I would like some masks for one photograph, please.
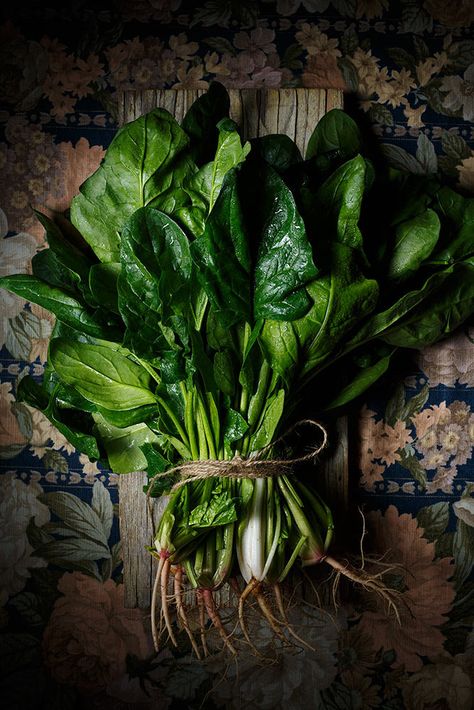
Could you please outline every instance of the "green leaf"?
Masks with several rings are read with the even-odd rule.
[[[380,125],[389,126],[394,126],[394,117],[392,111],[382,104],[376,103],[371,103],[368,114],[371,121]]]
[[[170,461],[163,456],[156,444],[146,443],[140,447],[146,459],[146,470],[149,483],[144,488],[144,492],[147,493],[149,486],[153,486],[150,495],[153,497],[158,497],[168,492],[177,479],[177,475],[164,476],[156,479],[152,482],[153,477],[159,473],[163,473],[171,466]]]
[[[389,308],[372,316],[360,329],[356,336],[347,345],[348,349],[374,338],[379,337],[389,344],[416,348],[423,347],[457,327],[472,310],[472,266],[468,262],[456,264],[431,275],[420,288],[407,292]]]
[[[433,26],[433,18],[420,4],[417,0],[403,0],[402,6],[401,23],[400,30],[404,33],[413,33],[420,34],[426,31],[431,31]]]
[[[58,405],[55,389],[51,395],[46,389],[35,382],[32,377],[26,376],[19,382],[16,395],[19,402],[24,402],[42,411],[51,422],[67,439],[77,450],[84,453],[94,460],[101,458],[97,442],[92,433],[92,419],[81,412],[76,412],[72,410],[62,410]]]
[[[360,214],[365,187],[366,164],[363,158],[359,155],[345,163],[335,170],[319,189],[316,194],[303,196],[309,220],[313,227],[316,241],[315,250],[315,260],[318,267],[318,244],[337,241],[345,245],[363,252],[363,240],[359,225]]]
[[[363,393],[383,375],[388,369],[391,361],[392,353],[379,359],[374,363],[364,368],[356,374],[349,384],[339,390],[338,395],[332,399],[329,403],[324,406],[324,410],[326,411],[340,407],[350,402]]]
[[[255,270],[254,312],[256,319],[270,318],[280,320],[292,320],[300,317],[309,309],[311,302],[304,287],[317,273],[313,262],[312,251],[306,232],[304,222],[297,209],[292,193],[275,171],[269,168],[258,176],[260,193],[259,198],[260,239]]]
[[[250,257],[247,238],[244,227],[242,211],[237,186],[237,174],[235,168],[226,174],[220,194],[207,222],[203,235],[194,241],[191,247],[192,256],[198,268],[198,278],[223,326],[227,327],[250,319],[250,285],[249,281],[250,265]]]
[[[458,163],[471,156],[472,152],[466,141],[459,135],[448,130],[443,130],[441,136],[441,142],[444,153],[451,158],[452,158]],[[474,40],[472,43],[474,48]],[[474,55],[473,60],[474,62]]]
[[[356,154],[360,152],[361,144],[361,137],[359,129],[356,123],[343,111],[339,109],[332,109],[321,118],[316,127],[308,143],[306,154],[306,159],[310,158],[334,151],[337,151],[340,157],[346,160],[353,158]]]
[[[262,159],[279,174],[283,174],[302,161],[302,157],[300,152],[294,141],[285,135],[275,134],[271,134],[251,140],[252,154]]]
[[[474,264],[467,261],[454,264],[452,274],[447,275],[442,287],[432,292],[405,316],[398,319],[398,323],[388,329],[379,337],[388,344],[408,348],[420,349],[432,344],[452,332],[471,316],[474,308]]]
[[[145,444],[157,442],[157,435],[145,424],[137,424],[129,427],[119,428],[107,423],[100,414],[95,414],[94,417],[100,437],[106,451],[110,467],[115,473],[122,474],[138,471],[143,471],[147,465],[147,460],[141,448]]]
[[[450,68],[457,70],[457,71],[467,69],[474,61],[474,40],[470,39],[466,39],[458,42],[454,42],[449,46],[447,51],[448,53],[449,64]]]
[[[92,265],[89,272],[89,286],[91,293],[94,298],[102,307],[119,315],[118,300],[118,279],[121,267],[119,263],[111,263],[103,264],[101,263]]]
[[[283,413],[285,398],[285,389],[279,389],[275,394],[270,397],[265,407],[262,421],[259,427],[253,435],[251,439],[250,447],[251,451],[258,451],[272,442],[276,431],[280,423]]]
[[[219,492],[215,491],[209,501],[205,501],[194,508],[189,514],[188,521],[188,526],[196,528],[213,528],[231,523],[237,520],[237,512],[234,500],[229,495],[227,492]]]
[[[228,116],[230,105],[229,97],[225,88],[219,82],[212,82],[207,92],[196,100],[186,114],[182,122],[182,127],[190,139],[190,148],[192,157],[199,166],[212,160],[216,150],[218,139],[218,131],[217,126],[220,121]]]
[[[218,125],[218,129],[219,133],[217,150],[212,165],[210,184],[209,205],[211,211],[221,190],[225,176],[229,171],[244,161],[250,150],[250,143],[246,142],[243,146],[235,123],[229,118],[222,120]]]
[[[118,352],[106,347],[73,342],[58,338],[51,340],[49,357],[52,365],[63,383],[73,386],[87,400],[105,408],[122,411],[157,402],[151,390],[152,382],[150,376],[146,370]]]
[[[418,526],[423,528],[425,538],[432,542],[436,541],[445,531],[448,525],[449,519],[449,506],[448,502],[443,501],[423,507],[417,512],[417,518]]]
[[[226,412],[223,429],[224,440],[229,443],[236,441],[242,438],[249,428],[247,423],[240,413],[229,407]]]
[[[120,255],[122,268],[118,280],[119,298],[118,302],[121,315],[127,327],[124,343],[140,356],[150,359],[169,349],[174,337],[166,328],[172,315],[184,313],[189,306],[192,261],[187,237],[180,228],[171,218],[155,209],[144,208],[137,211],[125,225],[122,236]],[[139,321],[141,328],[136,328]]]
[[[437,194],[433,207],[440,218],[442,226],[439,245],[440,249],[432,255],[430,263],[437,264],[451,264],[460,259],[468,258],[474,254],[474,197],[464,197],[448,187],[442,187]]]
[[[224,350],[215,353],[214,358],[214,367],[213,365],[214,378],[217,387],[226,395],[233,398],[235,391],[235,383],[234,364],[232,356],[229,350]]]
[[[396,387],[392,395],[386,405],[384,417],[385,421],[393,428],[398,420],[403,420],[403,413],[406,407],[405,396],[405,388],[403,383],[399,383]]]
[[[418,162],[417,158],[409,153],[404,149],[397,145],[391,144],[382,144],[381,147],[384,154],[393,167],[408,173],[417,174],[425,174],[425,170],[422,164]]]
[[[0,278],[0,288],[5,288],[27,300],[37,304],[50,311],[66,324],[82,333],[104,340],[120,340],[122,336],[121,331],[118,327],[105,323],[99,314],[95,313],[67,292],[62,289],[52,286],[36,277],[25,274],[19,274]]]
[[[69,472],[68,463],[65,457],[57,451],[53,449],[47,449],[44,454],[42,458],[42,462],[45,468],[46,469],[65,474]]]
[[[55,257],[61,266],[65,269],[73,276],[77,276],[77,282],[87,286],[89,271],[93,263],[91,259],[72,242],[63,232],[58,224],[41,212],[34,210],[36,216],[46,231],[46,238],[51,252]]]
[[[77,296],[80,284],[79,276],[63,266],[50,248],[46,248],[36,253],[32,259],[31,263],[33,276],[47,283],[51,286],[57,287],[67,291]]]
[[[80,188],[80,194],[73,199],[71,206],[71,220],[95,252],[100,261],[117,263],[120,259],[120,237],[125,221],[138,209],[146,205],[153,206],[170,215],[187,199],[182,187],[183,178],[196,169],[189,156],[189,139],[171,115],[163,109],[155,109],[123,127],[114,138],[100,167]]]
[[[424,260],[428,258],[436,246],[440,232],[440,221],[434,210],[429,209],[422,213],[397,225],[395,235],[395,241],[391,251],[387,272],[390,279],[397,282],[404,280],[415,274]]]

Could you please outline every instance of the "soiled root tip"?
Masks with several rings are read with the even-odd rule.
[[[395,567],[388,567],[383,572],[371,574],[362,569],[358,569],[347,563],[343,563],[329,556],[324,561],[331,566],[335,573],[336,573],[333,586],[333,599],[336,606],[336,592],[341,576],[345,577],[354,583],[360,586],[367,591],[375,593],[386,602],[388,611],[393,612],[399,625],[401,625],[401,620],[398,606],[401,602],[401,594],[398,590],[392,589],[385,584],[382,579],[382,575],[385,574]]]

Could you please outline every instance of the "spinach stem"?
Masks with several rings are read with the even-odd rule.
[[[160,396],[156,396],[157,400],[162,407],[173,423],[183,443],[189,448],[189,439],[185,431],[181,425],[175,414],[171,408],[165,400]]]
[[[185,408],[185,424],[189,439],[189,446],[193,460],[199,460],[199,451],[194,427],[193,416],[192,397],[192,393],[188,393],[185,384],[182,380],[180,383],[180,389],[183,397]]]
[[[207,442],[210,457],[217,460],[217,453],[214,438],[213,432],[210,423],[206,406],[199,392],[196,390],[197,409],[200,415],[202,424]]]

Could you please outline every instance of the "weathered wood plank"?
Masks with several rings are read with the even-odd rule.
[[[285,89],[256,90],[252,89],[230,90],[230,116],[240,126],[245,139],[276,133],[286,134],[295,141],[304,156],[314,126],[328,110],[342,106],[342,92],[335,90],[291,88]],[[156,569],[156,563],[145,547],[152,544],[154,525],[159,518],[160,502],[153,501],[153,523],[147,509],[146,499],[142,489],[146,476],[142,472],[120,477],[120,522],[124,564],[125,602],[126,607],[148,608],[150,604],[152,583]],[[165,108],[180,122],[192,103],[204,92],[200,90],[173,90],[151,89],[139,92],[127,91],[121,95],[119,103],[119,120],[121,125],[137,118],[155,107]],[[329,504],[339,510],[345,509],[348,501],[348,486],[347,423],[345,419],[340,419],[336,426],[337,443],[331,456],[322,462],[320,473],[322,488]],[[230,603],[231,597],[228,590],[221,590],[218,602],[222,605]]]

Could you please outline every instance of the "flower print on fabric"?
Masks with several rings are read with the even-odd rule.
[[[474,346],[472,340],[474,333],[474,328],[470,328],[468,332],[458,332],[449,338],[429,347],[424,348],[417,356],[417,364],[427,377],[429,386],[434,387],[440,385],[454,387],[458,384],[474,388]]]
[[[448,92],[443,101],[443,106],[450,111],[462,110],[462,116],[464,120],[472,122],[474,119],[474,62],[465,71],[463,77],[458,76],[460,75],[446,77],[442,80],[441,87],[442,92]]]
[[[443,708],[447,710],[471,710],[474,703],[474,684],[470,675],[464,668],[453,659],[446,655],[441,655],[434,664],[429,664],[407,679],[403,685],[403,697],[406,707],[415,710],[424,710],[428,708]]]
[[[409,514],[400,514],[394,505],[390,505],[384,514],[379,510],[368,514],[367,523],[372,539],[376,541],[378,551],[387,554],[383,561],[396,563],[400,565],[394,573],[400,578],[396,588],[401,589],[398,607],[401,623],[391,614],[387,613],[385,602],[379,598],[371,597],[377,609],[363,611],[359,628],[370,635],[376,648],[393,649],[397,655],[393,667],[404,665],[407,671],[417,671],[423,666],[422,657],[434,658],[443,651],[444,636],[440,628],[445,622],[455,595],[455,590],[450,580],[454,571],[451,558],[435,559],[435,544],[423,537],[423,529],[418,526],[416,519]]]
[[[368,490],[372,490],[377,482],[382,481],[385,468],[401,460],[401,450],[413,441],[411,432],[403,421],[396,421],[392,427],[383,420],[375,421],[376,413],[370,410],[364,405],[359,418],[359,436],[360,440],[359,451],[359,466],[362,473],[361,485]]]
[[[144,659],[151,651],[150,639],[145,631],[143,613],[137,609],[125,609],[123,602],[124,588],[111,580],[103,582],[76,571],[62,576],[58,584],[58,590],[62,595],[56,602],[43,638],[43,647],[45,662],[54,678],[60,682],[91,692],[97,692],[115,682],[126,673],[126,658],[129,653]]]
[[[466,464],[471,457],[474,443],[474,416],[467,403],[460,401],[454,401],[448,407],[445,402],[438,405],[433,405],[415,415],[412,420],[415,429],[416,437],[414,447],[420,456],[419,461],[422,468],[429,472],[435,470],[436,472],[433,478],[427,482],[426,489],[428,493],[433,493],[439,490],[446,492],[452,492],[452,482],[457,472],[457,467]]]
[[[32,518],[36,526],[40,527],[49,521],[50,515],[48,508],[37,499],[44,491],[38,483],[26,483],[16,478],[14,473],[4,473],[0,478],[0,534],[2,541],[2,552],[0,564],[0,606],[4,606],[9,597],[21,591],[30,575],[28,570],[47,566],[45,561],[40,557],[32,555],[33,549],[28,540],[27,529]]]

